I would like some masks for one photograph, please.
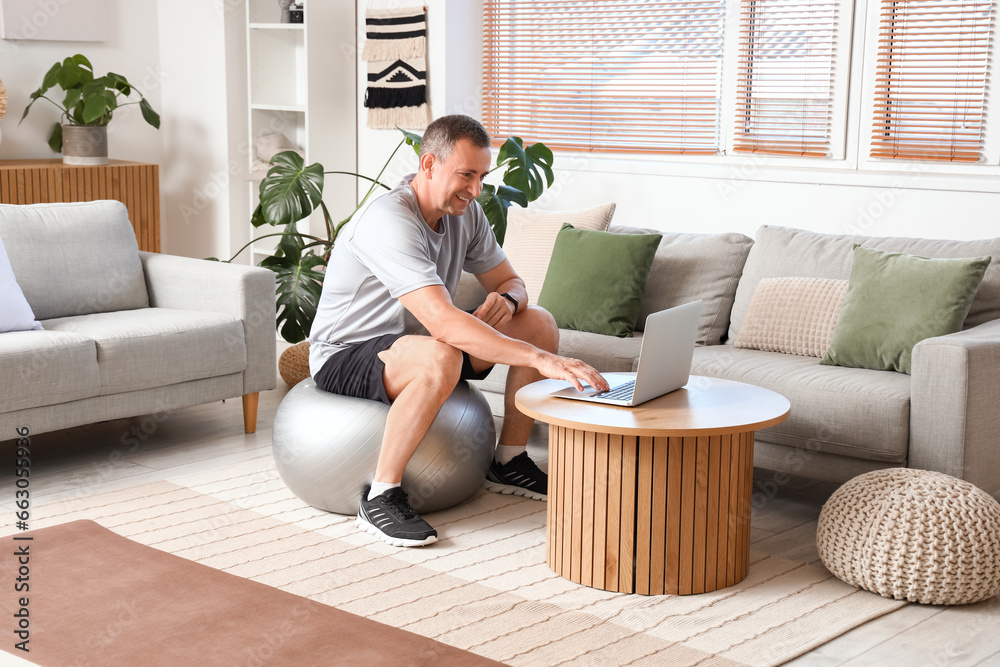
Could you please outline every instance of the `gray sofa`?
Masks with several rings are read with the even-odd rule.
[[[245,432],[255,430],[258,392],[276,387],[275,275],[269,270],[138,251],[135,236],[124,205],[113,200],[70,204],[0,205],[0,231],[16,280],[43,330],[0,333],[0,440],[17,437],[16,429],[27,427],[32,434],[123,417],[155,414],[160,420],[177,408],[242,396]]]
[[[763,469],[840,482],[876,468],[904,466],[944,472],[969,481],[995,495],[1000,493],[1000,334],[1000,239],[967,242],[825,234],[773,226],[762,226],[753,239],[740,234],[663,234],[647,284],[639,324],[648,313],[699,298],[705,301],[692,373],[746,382],[771,389],[787,397],[793,406],[788,421],[756,433],[755,465]],[[961,332],[920,342],[914,349],[912,374],[820,365],[817,358],[733,347],[755,289],[763,278],[794,276],[848,279],[854,244],[930,257],[970,257],[988,255],[993,257]],[[559,352],[585,360],[604,371],[633,371],[643,332],[622,339],[564,329]],[[499,415],[506,368],[499,367],[481,385]],[[482,294],[472,276],[466,276],[456,301],[472,305]],[[652,233],[648,230],[613,225],[609,231],[624,233]]]

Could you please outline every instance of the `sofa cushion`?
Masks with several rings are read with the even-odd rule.
[[[558,235],[538,304],[552,314],[560,328],[585,331],[619,337],[630,337],[635,329],[651,263],[661,238],[659,234],[644,235],[620,234],[590,230],[579,230],[566,223]]]
[[[769,278],[761,281],[751,300],[743,325],[735,342],[736,347],[817,357],[822,357],[829,347],[848,285],[848,281],[799,277],[786,278]]]
[[[912,347],[921,340],[959,332],[991,257],[963,259],[930,259],[902,253],[892,253],[859,246],[854,251],[850,280],[840,315],[833,333],[831,344],[820,363],[832,365],[910,372]]]
[[[116,201],[95,202],[22,205],[0,204],[0,236],[6,245],[15,276],[37,319],[42,320],[61,317],[148,307],[148,297],[135,236],[124,204]]]
[[[804,230],[764,225],[757,232],[753,246],[746,261],[736,294],[729,331],[729,339],[736,340],[750,302],[760,280],[770,277],[805,276],[838,279],[849,279],[854,245],[933,258],[964,258],[986,256],[1000,257],[1000,238],[970,241],[953,241],[896,237],[869,237],[857,235],[823,234]],[[987,269],[962,328],[967,329],[1000,317],[1000,262],[992,262]]]
[[[25,331],[0,334],[0,401],[0,413],[62,403],[99,395],[101,381],[95,342],[87,337],[76,333],[51,331]]]
[[[704,301],[697,339],[698,344],[713,345],[721,343],[729,326],[729,316],[746,259],[754,241],[745,235],[736,233],[710,234],[673,233],[650,229],[613,225],[607,231],[623,233],[661,234],[662,238],[652,264],[638,320],[638,327],[642,327],[648,314],[700,299]]]
[[[469,311],[473,310],[483,303],[487,294],[474,275],[463,271],[453,297],[453,304],[458,308]]]
[[[633,337],[625,339],[582,331],[561,330],[558,354],[582,360],[602,372],[632,372],[636,368],[642,341],[642,332],[636,332]]]
[[[761,386],[785,396],[791,403],[791,413],[785,422],[758,432],[757,439],[802,449],[888,463],[905,464],[908,452],[910,403],[910,375],[862,369],[822,366],[816,358],[736,348],[732,345],[696,347],[691,374],[723,378]]]
[[[100,395],[121,393],[168,385],[186,381],[240,372],[246,368],[246,350],[242,321],[231,316],[217,313],[156,308],[140,309],[45,320],[42,325],[48,330],[75,333],[95,340],[101,379]]]
[[[504,251],[514,269],[524,281],[530,303],[537,303],[539,298],[557,236],[563,224],[570,224],[575,228],[602,231],[607,230],[616,207],[614,202],[587,209],[568,211],[542,211],[517,207],[509,208],[507,214],[507,226],[504,238]]]

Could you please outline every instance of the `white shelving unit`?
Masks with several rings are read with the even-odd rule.
[[[304,150],[306,163],[321,162],[326,170],[355,171],[357,163],[356,134],[357,49],[355,2],[313,2],[306,7],[303,24],[281,23],[277,0],[246,0],[246,58],[249,162],[251,167],[256,158],[256,142],[261,136],[277,133],[285,135],[293,144]],[[332,201],[353,201],[356,197],[354,183],[347,178],[343,184],[335,178],[326,180],[323,199],[336,215]],[[254,244],[251,254],[254,265],[273,251],[273,238]],[[320,213],[299,224],[303,231],[320,235],[325,227]],[[257,204],[259,181],[249,181],[249,209],[251,213]],[[268,231],[250,230],[255,237]]]

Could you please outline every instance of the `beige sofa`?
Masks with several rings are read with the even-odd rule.
[[[33,434],[122,417],[155,415],[162,420],[177,408],[239,396],[243,397],[245,431],[255,430],[258,393],[276,385],[275,288],[274,274],[269,270],[138,251],[135,236],[123,203],[110,201],[68,204],[0,205],[0,232],[16,281],[43,330],[0,332],[0,440],[18,437],[15,429],[27,428]]]
[[[691,373],[742,381],[771,389],[789,398],[792,408],[788,421],[756,433],[755,464],[763,469],[841,482],[864,472],[884,467],[903,466],[941,471],[970,481],[993,494],[1000,492],[1000,322],[1000,239],[966,242],[824,234],[773,226],[762,226],[754,239],[738,234],[664,234],[649,274],[639,324],[650,312],[700,298],[706,301]],[[914,348],[912,374],[820,365],[818,358],[734,347],[754,290],[763,278],[794,276],[848,279],[855,243],[879,249],[933,257],[970,257],[990,255],[994,258],[975,297],[962,332],[922,341]],[[604,371],[634,371],[643,332],[621,339],[564,329],[559,352],[585,360]],[[499,367],[481,385],[499,415],[506,368]],[[474,279],[466,276],[456,300],[469,307],[482,295]],[[647,230],[612,225],[609,232],[652,233]]]

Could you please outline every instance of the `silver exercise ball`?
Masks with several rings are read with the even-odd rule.
[[[312,506],[344,515],[357,514],[362,489],[372,482],[382,440],[388,406],[376,401],[333,394],[318,388],[311,377],[291,389],[279,405],[272,430],[273,455],[281,477],[294,494]],[[476,387],[462,380],[448,398],[408,463],[401,482],[414,509],[424,514],[454,506],[469,498],[482,486],[493,456],[496,434],[492,412],[486,399]]]

